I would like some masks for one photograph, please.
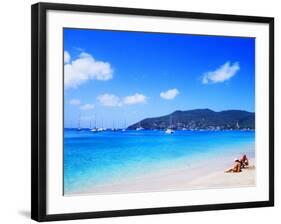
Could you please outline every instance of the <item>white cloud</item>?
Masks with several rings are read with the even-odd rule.
[[[178,89],[174,88],[175,89],[170,89],[165,92],[162,92],[160,93],[160,97],[166,100],[171,100],[175,98],[179,93]]]
[[[79,107],[81,108],[79,109],[84,110],[89,110],[94,109],[95,105],[94,107],[94,104],[85,104]]]
[[[102,105],[105,106],[109,107],[113,107],[136,104],[145,103],[146,101],[146,96],[142,94],[136,93],[136,94],[128,96],[125,96],[125,97],[121,99],[121,98],[113,94],[104,94],[97,97],[97,98]]]
[[[70,105],[79,106],[80,104],[80,109],[83,110],[90,110],[95,108],[95,105],[93,104],[85,104],[81,105],[81,103],[79,99],[71,99],[69,102]]]
[[[104,94],[97,97],[97,98],[99,101],[103,106],[112,107],[121,106],[120,98],[117,96],[113,94]]]
[[[216,83],[223,82],[233,77],[240,69],[239,63],[238,62],[234,62],[231,66],[231,64],[229,61],[227,62],[214,71],[207,72],[203,75],[202,82],[203,84]]]
[[[124,97],[123,102],[125,104],[134,104],[145,103],[146,101],[146,96],[142,94],[136,93],[136,94],[129,96]]]
[[[80,105],[80,100],[78,99],[73,99],[69,101],[69,104],[74,105]]]
[[[71,58],[69,53],[66,51],[64,51],[64,63],[69,63]]]
[[[92,57],[93,56],[87,53],[83,52],[82,52],[77,59],[65,64],[64,67],[64,79],[65,87],[68,88],[75,88],[85,82],[89,80],[94,80],[92,79],[104,81],[112,79],[113,75],[113,71],[109,62],[98,61]]]

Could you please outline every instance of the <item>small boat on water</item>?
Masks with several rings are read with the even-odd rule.
[[[171,128],[172,126],[172,116],[170,116],[170,125],[169,126],[165,131],[166,134],[173,134],[175,131]]]
[[[95,119],[94,124],[94,128],[91,127],[91,121],[90,124],[90,131],[93,132],[101,132],[106,130],[107,129],[103,128],[103,121],[102,119],[101,126],[102,127],[97,127],[97,123]]]
[[[165,131],[166,134],[173,134],[175,131],[173,129],[169,128],[168,127]]]
[[[89,131],[94,132],[101,132],[106,130],[103,128],[94,128]]]
[[[126,120],[124,120],[124,128],[122,128],[122,132],[125,132],[127,130],[126,125]]]
[[[140,131],[145,129],[141,126],[141,122],[139,122],[139,125],[136,129],[136,131]]]
[[[92,122],[90,120],[90,128],[89,128],[91,132],[97,132],[96,123],[96,122],[95,120],[94,128],[92,128]]]
[[[80,116],[79,114],[78,125],[78,126],[76,130],[79,132],[82,131],[81,124]]]

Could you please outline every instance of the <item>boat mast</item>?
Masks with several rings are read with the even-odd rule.
[[[169,128],[173,129],[172,128],[172,115],[170,115],[170,123]]]
[[[81,114],[79,114],[78,123],[78,130],[82,129],[81,128],[81,119],[80,121]]]

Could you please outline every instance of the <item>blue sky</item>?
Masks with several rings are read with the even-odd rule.
[[[232,109],[238,109],[250,111],[255,111],[254,96],[255,70],[255,38],[205,36],[174,34],[167,34],[136,32],[108,31],[96,30],[64,29],[64,81],[65,85],[64,98],[65,127],[77,127],[79,116],[83,127],[89,127],[91,121],[92,125],[96,122],[97,126],[110,127],[120,127],[127,126],[145,118],[165,115],[177,110],[186,110],[202,108],[207,108],[217,111]]]

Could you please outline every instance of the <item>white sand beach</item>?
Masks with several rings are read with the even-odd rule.
[[[217,188],[225,188],[246,187],[255,186],[255,163],[254,158],[250,158],[250,167],[242,170],[242,172],[236,173],[226,173],[223,171],[232,166],[233,161],[229,158],[222,159],[222,158],[216,159],[212,159],[193,166],[180,167],[159,172],[151,173],[135,177],[125,180],[119,180],[114,182],[114,183],[99,185],[85,191],[76,192],[73,194],[100,194],[123,193],[149,192],[154,191],[186,190]]]

